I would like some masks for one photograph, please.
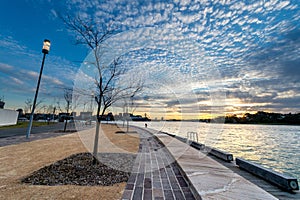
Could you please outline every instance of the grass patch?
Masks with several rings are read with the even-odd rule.
[[[27,128],[29,123],[30,122],[19,122],[15,125],[13,125],[0,127],[0,129],[4,129],[17,128]],[[56,124],[56,122],[39,122],[33,121],[33,122],[32,126],[35,127],[44,126]]]

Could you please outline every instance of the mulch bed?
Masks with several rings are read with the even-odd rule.
[[[125,131],[117,131],[114,133],[119,134],[138,134],[138,132],[136,131],[127,131],[129,132]]]
[[[127,182],[131,172],[121,171],[115,168],[110,167],[102,163],[97,160],[97,163],[93,165],[93,156],[89,153],[79,153],[66,158],[43,168],[22,179],[21,182],[36,185],[47,185],[51,186],[56,185],[70,185],[93,186],[99,185],[104,186],[109,186],[118,183],[123,182]],[[129,168],[131,168],[135,159],[135,156],[123,156],[119,155],[118,157],[125,157]]]
[[[78,131],[76,130],[65,130],[67,131],[62,130],[53,131],[56,133],[62,133],[60,132],[65,133],[73,133]]]

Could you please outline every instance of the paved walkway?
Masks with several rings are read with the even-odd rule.
[[[127,199],[138,200],[144,199],[167,200],[177,199],[184,200],[191,200],[195,199],[191,191],[189,186],[184,177],[180,172],[178,165],[175,163],[173,158],[163,145],[152,135],[140,129],[137,130],[140,134],[140,149],[134,164],[131,175],[128,181],[122,198],[123,200]]]
[[[62,130],[64,126],[64,123],[62,122],[58,122],[60,123],[49,124],[51,125],[39,126],[33,126],[31,130],[31,135],[48,132],[53,132],[58,130]],[[10,137],[15,136],[22,136],[26,135],[27,129],[28,127],[19,128],[5,127],[1,127],[0,132],[0,138]],[[70,127],[74,128],[74,127],[70,122],[68,125],[68,129]]]
[[[250,200],[256,199],[258,200],[262,199],[267,200],[273,200],[278,199],[272,195],[261,188],[250,182],[241,176],[226,167],[208,156],[204,153],[199,151],[185,143],[182,142],[165,134],[156,133],[156,135],[159,139],[166,147],[172,154],[176,160],[178,164],[185,173],[189,180],[192,184],[194,189],[196,190],[203,200],[220,199],[224,199],[239,200],[237,199]]]
[[[68,132],[69,130],[73,130],[76,129],[75,125],[71,123],[69,123],[67,127],[67,132],[57,131],[59,130],[63,130],[64,124],[65,123],[58,123],[56,124],[47,126],[33,127],[32,128],[31,134],[29,139],[26,138],[26,134],[27,128],[16,128],[0,129],[0,147],[10,145],[20,144],[20,143],[33,141],[43,139],[60,136],[75,133],[73,132]]]

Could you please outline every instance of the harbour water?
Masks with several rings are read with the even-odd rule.
[[[236,157],[240,157],[249,160],[276,171],[291,176],[300,180],[300,126],[270,125],[253,125],[231,124],[220,124],[191,122],[184,122],[178,121],[176,122],[163,121],[159,122],[147,122],[148,128],[166,132],[184,137],[187,137],[187,132],[195,132],[198,134],[199,142],[209,146],[215,147],[231,153]],[[131,122],[132,125],[144,127],[145,122]]]

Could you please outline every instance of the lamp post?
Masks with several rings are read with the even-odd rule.
[[[45,61],[46,54],[48,54],[50,49],[50,44],[51,44],[49,40],[45,39],[43,43],[42,54],[43,52],[43,58],[42,63],[38,80],[36,91],[35,95],[32,109],[30,117],[30,121],[28,127],[26,135],[27,140],[30,136],[32,125],[34,113],[36,105],[36,102],[38,94],[40,83],[41,78],[44,65],[44,61]]]

